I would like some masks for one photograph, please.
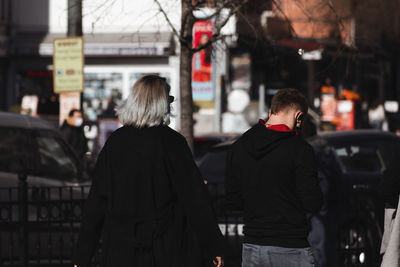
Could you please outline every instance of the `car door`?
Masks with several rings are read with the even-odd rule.
[[[40,186],[67,186],[76,184],[80,182],[80,168],[79,163],[75,156],[61,137],[55,131],[43,130],[35,130],[33,133],[33,139],[35,172],[28,179],[29,184]]]
[[[18,186],[18,175],[24,173],[26,174],[31,173],[34,168],[33,163],[33,156],[32,139],[30,131],[28,129],[11,127],[0,127],[0,188],[10,188]],[[0,194],[0,198],[5,196],[5,194]]]

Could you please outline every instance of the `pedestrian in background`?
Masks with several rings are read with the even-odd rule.
[[[170,88],[165,79],[154,75],[147,75],[139,79],[133,87],[127,99],[116,109],[120,120],[124,126],[115,131],[108,139],[99,155],[95,168],[92,185],[85,208],[75,255],[73,259],[74,266],[85,267],[90,265],[102,232],[102,266],[123,267],[139,266],[176,267],[182,266],[201,267],[213,260],[215,265],[222,266],[222,256],[224,248],[223,237],[216,222],[209,197],[198,169],[195,164],[190,150],[183,136],[168,127],[170,112],[170,107],[173,97],[169,95]]]
[[[69,113],[67,119],[63,123],[60,129],[62,135],[66,141],[72,148],[75,153],[79,159],[83,159],[85,154],[88,150],[87,140],[85,136],[84,131],[82,126],[83,120],[82,112],[77,109],[72,109]]]
[[[322,195],[317,176],[317,169],[313,149],[300,135],[300,129],[309,108],[305,98],[297,89],[282,89],[273,97],[268,122],[262,120],[239,138],[233,145],[228,155],[225,182],[227,202],[235,208],[244,208],[244,232],[245,238],[243,246],[242,261],[242,267],[295,266],[303,267],[315,266],[315,260],[307,240],[308,230],[306,212],[315,213],[322,207]]]

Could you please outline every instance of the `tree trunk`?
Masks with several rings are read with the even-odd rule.
[[[186,139],[192,151],[193,151],[193,105],[191,80],[192,66],[191,67],[192,59],[192,50],[183,43],[181,43],[180,52],[180,112],[180,119],[181,133]],[[191,12],[191,0],[182,0],[181,4],[182,12],[182,16],[181,23],[182,27],[181,31],[183,39],[191,46],[192,40],[192,30],[194,22],[194,18],[192,15],[186,16],[187,12]]]

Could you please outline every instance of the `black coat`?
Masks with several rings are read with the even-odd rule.
[[[72,261],[80,267],[89,266],[103,229],[103,266],[131,267],[136,266],[169,266],[173,267],[186,266],[203,266],[202,260],[223,254],[223,237],[218,227],[204,183],[185,140],[182,136],[168,127],[161,126],[138,129],[130,126],[124,126],[112,134],[101,151],[96,164],[91,191],[87,200],[75,255]]]
[[[399,197],[400,193],[400,178],[399,180],[400,172],[400,164],[399,166],[400,151],[396,151],[393,156],[387,168],[384,173],[380,186],[380,192],[385,202],[385,206],[388,208],[392,208],[396,209],[398,206]]]
[[[84,134],[83,127],[79,127],[73,126],[64,121],[63,125],[60,128],[61,133],[66,142],[71,146],[74,152],[75,152],[79,159],[83,158],[88,149],[87,142],[87,140]]]

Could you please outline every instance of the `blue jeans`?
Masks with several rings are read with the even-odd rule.
[[[245,243],[243,244],[242,259],[242,267],[309,267],[315,267],[315,260],[311,250],[311,248],[287,248],[271,246],[263,246]]]

